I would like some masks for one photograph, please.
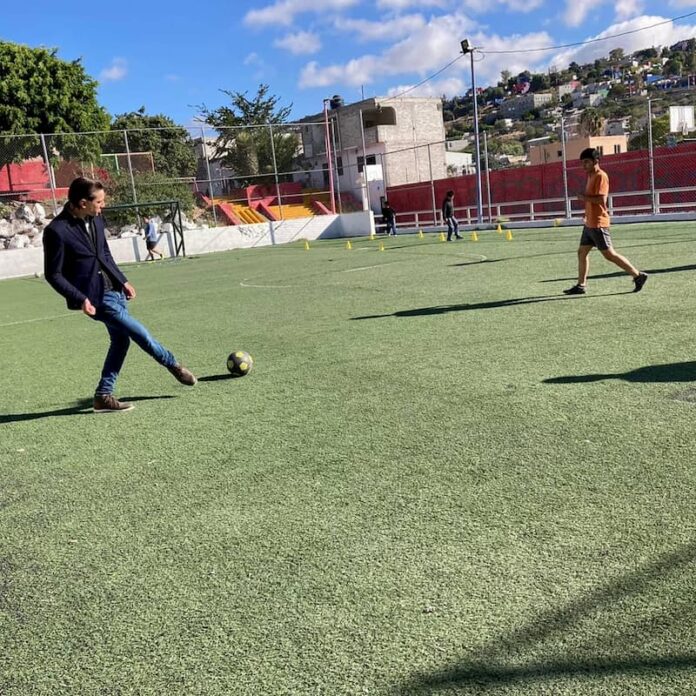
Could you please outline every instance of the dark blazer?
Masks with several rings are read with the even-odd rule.
[[[104,283],[102,273],[108,271],[116,290],[125,284],[127,280],[114,261],[106,241],[103,218],[99,216],[93,219],[96,241],[96,249],[84,229],[83,224],[65,208],[45,229],[43,237],[44,259],[44,270],[46,279],[53,288],[66,299],[68,309],[81,309],[86,297],[97,308],[102,302],[104,291]]]

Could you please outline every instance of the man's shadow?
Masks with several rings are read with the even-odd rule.
[[[683,362],[659,365],[651,365],[620,373],[573,375],[549,378],[542,381],[548,384],[565,384],[584,383],[615,379],[639,383],[660,383],[696,381],[696,361]]]
[[[53,417],[93,414],[92,405],[93,401],[91,398],[77,401],[73,406],[64,408],[31,413],[0,414],[0,425],[15,422],[30,421]],[[160,396],[140,396],[123,398],[122,401],[135,402],[157,399],[169,399],[174,397],[170,395],[162,395]]]
[[[467,303],[435,306],[396,311],[392,313],[377,315],[368,315],[351,317],[351,320],[359,320],[392,317],[406,317],[427,316],[464,311],[492,309],[545,302],[560,301],[572,301],[577,300],[578,296],[555,295],[553,296],[537,296],[517,298],[478,303]],[[583,300],[616,295],[627,294],[633,291],[617,292],[583,296]]]
[[[696,270],[696,264],[691,264],[687,265],[677,266],[659,269],[647,269],[644,271],[650,275],[657,275],[669,273],[684,272],[692,271]],[[589,279],[606,279],[620,277],[626,277],[627,275],[624,271],[595,274],[589,276]],[[570,277],[547,279],[538,281],[542,283],[550,283],[564,281],[577,281],[577,276]]]
[[[661,595],[661,583],[670,583],[670,577],[679,574],[689,578],[696,560],[696,541],[679,548],[668,551],[642,567],[607,582],[560,606],[541,613],[520,627],[492,639],[478,649],[472,648],[470,657],[430,674],[415,674],[408,683],[399,685],[392,691],[396,694],[419,694],[442,693],[445,688],[458,689],[457,693],[480,693],[488,688],[522,682],[541,682],[556,677],[586,679],[593,676],[628,674],[644,674],[656,671],[692,670],[696,668],[696,654],[685,637],[680,650],[673,647],[658,654],[651,648],[641,650],[641,637],[647,642],[659,629],[678,636],[680,624],[691,625],[692,617],[666,604],[662,613],[651,622],[641,621],[641,594],[645,600]],[[579,654],[563,654],[560,659],[551,656],[555,646],[563,650],[565,636],[575,636],[584,629],[577,624],[589,621],[593,623],[584,630],[592,636],[590,644],[584,643]],[[617,632],[620,627],[611,621],[611,612],[618,614],[618,619],[631,626]],[[636,597],[633,603],[634,615],[626,613],[627,597]],[[604,633],[610,642],[605,646],[596,638]],[[537,658],[539,654],[550,654],[547,658]],[[525,654],[533,658],[525,661]],[[672,603],[679,604],[678,597]]]

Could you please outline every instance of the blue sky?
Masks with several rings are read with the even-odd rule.
[[[532,53],[497,54],[492,51],[559,45],[633,30],[696,11],[696,0],[431,0],[204,0],[198,4],[180,0],[107,3],[85,3],[82,15],[64,3],[37,0],[29,11],[17,2],[3,4],[0,38],[33,46],[55,47],[63,60],[81,58],[88,73],[100,82],[99,100],[112,115],[145,107],[148,113],[164,113],[185,126],[194,122],[200,103],[215,108],[227,102],[220,89],[254,93],[260,83],[267,83],[284,105],[293,104],[293,119],[321,111],[323,99],[339,93],[348,103],[366,96],[398,94],[439,70],[458,55],[460,39],[467,38],[483,50],[476,68],[478,86],[496,83],[502,70],[540,70],[590,60],[621,46],[626,52],[653,45],[665,45],[696,35],[696,14],[677,22],[579,48]],[[463,94],[470,86],[468,60],[461,60],[410,94],[419,95]]]

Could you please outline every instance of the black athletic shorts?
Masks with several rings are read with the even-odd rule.
[[[594,246],[600,250],[607,250],[612,248],[612,243],[609,228],[591,228],[584,225],[580,242],[580,246]]]
[[[148,251],[151,250],[155,249],[157,246],[157,242],[155,241],[146,240],[146,247]]]

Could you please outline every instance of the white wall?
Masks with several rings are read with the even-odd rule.
[[[287,243],[303,239],[308,240],[368,236],[375,231],[374,216],[367,211],[341,215],[327,215],[251,225],[244,225],[203,229],[185,230],[184,237],[186,253],[190,255]],[[0,279],[25,276],[43,272],[43,251],[41,247],[0,251]],[[133,238],[109,240],[109,246],[113,257],[119,263],[143,261],[147,254],[143,238]],[[167,255],[174,256],[174,246],[171,233],[161,235],[159,246]]]

